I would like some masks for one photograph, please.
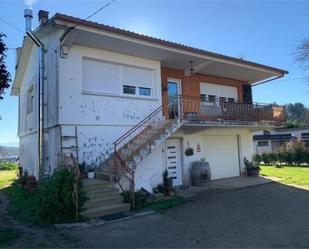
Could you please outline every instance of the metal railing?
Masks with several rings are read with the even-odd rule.
[[[207,101],[203,98],[190,96],[177,95],[172,104],[169,104],[170,113],[171,117],[177,117],[188,122],[196,122],[229,123],[239,124],[256,123],[262,122],[267,123],[278,123],[286,121],[284,106],[281,106],[273,104],[249,103],[242,103],[234,100],[229,102],[221,99],[213,99],[213,101]]]

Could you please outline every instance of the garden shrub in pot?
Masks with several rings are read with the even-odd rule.
[[[258,176],[260,171],[260,167],[256,163],[251,161],[251,163],[245,156],[244,161],[244,163],[246,171],[248,176]]]

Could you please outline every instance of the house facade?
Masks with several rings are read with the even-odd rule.
[[[295,141],[301,141],[304,145],[305,147],[309,148],[309,129],[307,128],[281,128],[279,129],[259,131],[255,133],[254,132],[253,139],[254,143],[255,153],[260,154],[267,152],[273,152],[277,151],[280,147],[284,147],[287,143]]]
[[[37,178],[52,174],[58,162],[59,154],[72,154],[79,162],[96,166],[97,176],[106,179],[121,182],[121,176],[125,176],[133,182],[135,189],[145,188],[150,191],[158,184],[162,182],[162,172],[167,169],[175,185],[189,185],[191,180],[190,169],[193,162],[205,159],[209,162],[213,179],[239,176],[243,170],[243,157],[251,158],[254,151],[252,132],[274,127],[285,120],[284,109],[279,106],[253,103],[251,89],[253,85],[283,77],[287,72],[283,70],[158,39],[56,13],[51,19],[46,11],[39,11],[40,26],[34,30],[28,29],[17,59],[17,70],[11,94],[19,97],[19,113],[20,163],[22,167]],[[31,20],[31,14],[26,19]]]

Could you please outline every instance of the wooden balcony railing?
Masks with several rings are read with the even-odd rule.
[[[211,122],[216,123],[216,122],[237,124],[258,123],[256,122],[267,123],[278,123],[286,121],[285,108],[281,106],[270,104],[247,103],[233,102],[228,102],[216,100],[209,102],[197,97],[178,95],[174,97],[174,101],[169,101],[169,117],[173,118],[177,117],[189,122]]]

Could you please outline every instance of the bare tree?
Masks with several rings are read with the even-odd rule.
[[[309,39],[304,39],[297,47],[295,53],[295,57],[296,61],[302,65],[308,67],[309,59]]]

